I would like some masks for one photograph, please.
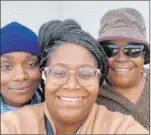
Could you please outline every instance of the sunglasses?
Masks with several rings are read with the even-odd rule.
[[[145,51],[144,49],[145,47],[144,45],[136,44],[131,44],[133,45],[128,44],[128,45],[119,46],[111,44],[106,44],[108,45],[102,45],[102,46],[108,57],[108,58],[112,58],[116,56],[117,56],[118,53],[120,49],[121,48],[124,54],[125,55],[131,58],[136,58],[140,56],[144,55]]]

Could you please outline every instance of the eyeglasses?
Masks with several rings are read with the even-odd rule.
[[[98,76],[99,73],[100,75],[100,69],[98,69],[90,67],[82,67],[75,71],[76,70],[70,70],[65,66],[61,65],[57,64],[59,65],[55,65],[50,67],[46,67],[45,70],[45,71],[48,76],[48,78],[51,84],[56,86],[60,86],[65,84],[68,81],[70,73],[71,73],[75,74],[77,83],[81,86],[85,87],[89,87],[95,84],[96,80]]]
[[[108,57],[108,58],[112,58],[116,56],[117,56],[117,55],[119,51],[121,47],[123,52],[126,56],[127,56],[131,58],[136,58],[144,54],[145,53],[144,49],[144,45],[137,44],[127,45],[120,46],[109,44],[107,45],[103,45],[101,46],[105,49],[104,50],[106,53]]]

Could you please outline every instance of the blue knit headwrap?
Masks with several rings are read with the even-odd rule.
[[[2,28],[1,29],[1,44],[0,55],[2,55],[6,53],[15,52],[27,52],[35,55],[40,56],[40,50],[38,45],[37,36],[32,30],[21,24],[17,22],[13,22],[8,24]]]

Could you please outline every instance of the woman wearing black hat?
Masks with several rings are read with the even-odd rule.
[[[104,105],[110,110],[113,111],[118,111],[124,114],[130,114],[141,124],[149,130],[149,103],[150,105],[149,96],[149,70],[143,68],[144,64],[148,64],[150,61],[150,54],[149,45],[146,39],[146,31],[144,19],[142,15],[137,10],[130,8],[122,8],[118,9],[109,10],[102,18],[100,24],[100,36],[98,40],[99,44],[103,47],[108,57],[109,63],[109,72],[108,76],[106,80],[103,84],[103,88],[100,92],[96,103]]]

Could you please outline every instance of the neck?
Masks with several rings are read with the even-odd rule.
[[[76,133],[79,129],[81,124],[67,124],[55,123],[56,127],[56,134],[76,134]]]
[[[85,119],[80,121],[81,122],[74,122],[71,120],[68,121],[64,120],[66,119],[62,120],[58,117],[55,115],[54,116],[51,112],[51,118],[54,124],[56,130],[56,134],[76,134],[79,129],[83,123],[84,123]]]
[[[128,87],[123,86],[120,86],[114,85],[108,82],[109,83],[107,83],[110,88],[114,91],[118,92],[119,93],[123,96],[129,99],[131,102],[136,103],[139,99],[144,89],[145,83],[146,81],[144,77],[141,77],[135,84],[127,86]]]

